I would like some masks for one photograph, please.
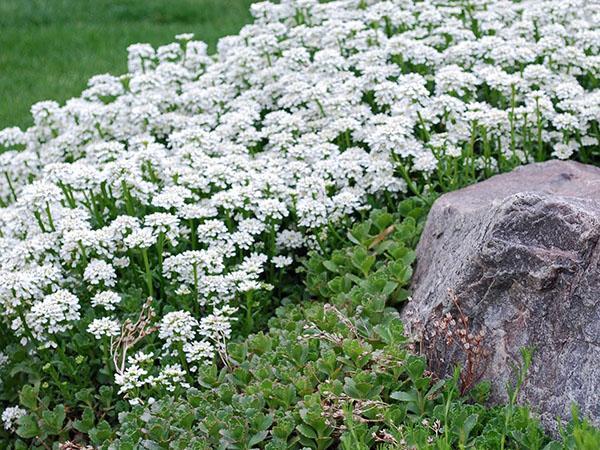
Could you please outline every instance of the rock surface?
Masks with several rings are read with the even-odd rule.
[[[513,364],[521,364],[520,347],[534,347],[533,360],[519,398],[520,402],[530,404],[538,412],[545,427],[555,431],[557,414],[568,419],[572,402],[578,403],[582,412],[600,426],[600,169],[574,162],[552,161],[520,167],[512,172],[442,196],[434,203],[417,250],[417,265],[413,283],[413,295],[402,314],[409,331],[420,343],[422,351],[428,356],[432,370],[440,375],[450,375],[457,363],[462,367],[462,383],[465,390],[478,381],[487,380],[492,382],[491,403],[506,401],[506,383],[514,380]]]

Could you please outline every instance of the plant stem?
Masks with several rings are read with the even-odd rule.
[[[147,250],[146,248],[142,248],[141,251],[144,264],[145,268],[145,276],[148,293],[150,297],[154,297],[153,287],[152,274],[151,274],[149,262]]]

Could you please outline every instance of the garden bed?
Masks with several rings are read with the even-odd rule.
[[[533,355],[525,351],[505,406],[486,407],[487,384],[461,390],[459,369],[451,379],[439,380],[426,370],[426,361],[404,334],[398,312],[408,297],[415,247],[428,210],[437,196],[527,163],[555,158],[597,163],[600,149],[598,67],[600,9],[590,2],[557,0],[450,2],[343,0],[323,3],[307,0],[252,4],[253,24],[220,41],[214,55],[190,34],[177,35],[175,43],[158,47],[138,43],[128,48],[128,74],[94,76],[81,96],[61,105],[50,100],[33,105],[33,127],[0,130],[0,204],[0,313],[0,398],[4,428],[0,435],[2,448],[149,448],[313,449],[422,448],[598,448],[599,432],[576,413],[553,440],[541,429],[535,412],[516,401]]]

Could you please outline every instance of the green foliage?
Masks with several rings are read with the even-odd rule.
[[[489,386],[477,386],[468,398],[460,398],[458,389],[459,371],[450,380],[434,380],[426,370],[426,360],[411,352],[396,309],[389,306],[405,299],[414,255],[412,249],[418,237],[426,210],[419,201],[411,200],[401,204],[402,218],[378,209],[348,233],[349,243],[326,256],[314,254],[305,264],[307,289],[314,301],[288,302],[279,308],[269,323],[269,329],[230,345],[222,355],[223,365],[206,367],[197,375],[202,389],[190,389],[182,399],[163,398],[150,405],[140,405],[121,415],[116,439],[110,438],[103,444],[102,449],[131,449],[142,443],[150,448],[233,449],[316,449],[340,448],[344,450],[417,448],[424,449],[481,448],[490,449],[547,449],[596,448],[599,442],[598,431],[577,417],[562,433],[561,441],[550,441],[528,409],[517,405],[516,399],[532,354],[525,352],[522,366],[518,366],[509,404],[489,409],[474,400],[484,401]]]
[[[92,389],[82,389],[77,392],[73,401],[53,406],[53,397],[47,392],[48,386],[36,384],[23,386],[19,394],[19,405],[27,410],[27,414],[18,419],[16,433],[20,440],[4,442],[0,433],[0,444],[5,445],[1,448],[28,448],[35,449],[50,448],[48,444],[65,441],[77,436],[79,441],[85,436],[83,440],[94,445],[99,445],[114,436],[113,426],[116,421],[118,411],[127,408],[127,404],[120,400],[116,402],[112,388],[103,385],[96,391]]]
[[[20,358],[20,362],[7,368],[3,368],[2,381],[0,388],[0,400],[5,400],[10,404],[17,404],[28,412],[19,420],[16,435],[27,443],[27,447],[19,447],[20,443],[12,443],[12,437],[5,436],[0,430],[0,448],[39,448],[83,434],[90,437],[91,442],[101,443],[110,436],[119,412],[129,408],[128,403],[117,397],[115,388],[111,383],[112,379],[105,366],[106,355],[98,354],[94,345],[84,334],[85,330],[81,329],[69,341],[65,340],[55,349],[42,351],[43,358],[27,355],[23,349],[19,349],[12,345],[4,350]]]

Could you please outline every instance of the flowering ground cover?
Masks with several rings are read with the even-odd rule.
[[[343,0],[323,3],[310,0],[252,4],[253,24],[219,42],[215,56],[190,34],[178,34],[174,43],[155,48],[145,43],[129,46],[126,75],[95,75],[80,96],[61,105],[49,100],[32,106],[33,127],[0,130],[0,233],[0,270],[2,443],[9,448],[81,447],[122,448],[368,448],[379,444],[392,448],[596,448],[599,433],[576,415],[556,442],[543,434],[532,412],[514,404],[531,355],[524,350],[523,367],[516,373],[510,403],[502,408],[484,408],[485,384],[468,393],[460,390],[459,379],[434,381],[404,338],[395,311],[407,297],[414,248],[425,213],[436,195],[528,162],[562,157],[597,164],[600,150],[598,69],[600,6],[592,2],[540,0],[517,2],[484,0],[475,2]]]

